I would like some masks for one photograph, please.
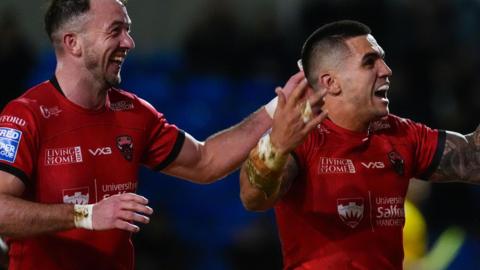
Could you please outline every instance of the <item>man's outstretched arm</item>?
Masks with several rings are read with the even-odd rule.
[[[447,182],[456,181],[480,184],[480,125],[474,132],[467,135],[463,135],[455,132],[447,131],[444,151],[437,169],[429,179],[433,182]]]
[[[246,159],[251,149],[255,146],[259,139],[272,125],[272,119],[264,108],[262,107],[240,123],[232,127],[211,136],[203,142],[198,141],[187,133],[185,141],[177,158],[166,168],[161,172],[198,183],[210,183],[223,177],[240,167],[241,163]],[[277,87],[287,96],[300,84],[305,80],[303,72],[299,72],[290,78],[283,88]]]

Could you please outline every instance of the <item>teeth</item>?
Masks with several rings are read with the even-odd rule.
[[[123,62],[123,58],[121,57],[114,57],[112,60],[114,61]]]
[[[389,89],[389,85],[384,85],[380,87],[376,90],[379,91],[388,90]]]

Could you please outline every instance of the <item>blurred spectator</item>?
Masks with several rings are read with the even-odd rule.
[[[21,31],[17,18],[15,10],[8,8],[0,12],[0,36],[2,37],[0,40],[0,79],[2,82],[2,97],[0,100],[0,108],[2,108],[11,100],[21,95],[26,88],[25,81],[28,77],[34,63],[34,53],[32,49],[32,46]]]
[[[441,233],[429,250],[427,250],[427,229],[425,219],[423,215],[417,207],[411,202],[407,200],[405,203],[405,209],[406,219],[403,238],[404,242],[404,253],[405,251],[404,266],[404,270],[435,270],[458,269],[451,266],[458,256],[461,248],[465,244],[466,238],[466,234],[464,230],[458,226],[451,226]],[[465,265],[462,269],[478,269],[472,265],[469,266]]]
[[[228,1],[218,0],[211,0],[206,6],[205,16],[200,18],[198,22],[195,22],[187,36],[184,45],[184,49],[187,60],[186,60],[190,70],[195,73],[210,73],[227,75],[242,72],[243,66],[242,48],[245,48],[241,32]]]
[[[462,190],[467,185],[432,185],[427,182],[413,179],[409,187],[408,196],[405,205],[405,223],[403,235],[405,259],[404,260],[404,270],[455,270],[480,269],[480,262],[477,258],[480,247],[476,222],[471,222],[469,213],[476,213],[474,206]],[[431,189],[437,187],[450,189],[450,196],[458,192],[463,198],[442,200],[444,203],[433,209],[429,209],[437,195],[431,196]],[[421,206],[427,204],[423,211]],[[435,217],[432,212],[441,216]],[[442,209],[438,213],[437,209]]]
[[[403,231],[404,256],[404,267],[406,270],[413,269],[417,261],[424,257],[427,251],[427,230],[425,218],[415,204],[408,200],[406,200],[404,209],[405,211],[405,223]]]
[[[288,78],[291,74],[296,72],[296,60],[292,60],[298,58],[299,47],[297,47],[289,53],[286,41],[287,37],[281,34],[280,30],[277,26],[274,10],[270,9],[264,9],[256,19],[252,30],[245,33],[245,42],[247,46],[243,49],[245,58],[242,60],[246,66],[247,77],[265,77],[274,79],[279,82],[284,78]]]
[[[253,23],[251,29],[242,27],[236,19],[234,11],[228,1],[216,0],[210,0],[206,6],[208,10],[191,28],[184,42],[184,50],[190,70],[195,73],[221,74],[232,77],[241,78],[252,76],[258,77],[263,76],[280,80],[295,71],[295,61],[290,61],[289,56],[296,60],[297,50],[293,51],[296,55],[288,54],[285,41],[287,37],[282,35],[277,25],[274,11],[270,8],[263,9]]]

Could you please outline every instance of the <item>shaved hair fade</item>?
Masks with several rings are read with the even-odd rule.
[[[371,32],[370,28],[361,22],[350,20],[343,20],[326,24],[314,31],[307,39],[302,47],[301,58],[305,75],[310,85],[316,89],[318,81],[317,75],[320,67],[328,67],[333,64],[338,63],[341,58],[346,57],[349,52],[348,46],[346,45],[345,41],[350,38],[370,34]]]
[[[59,42],[59,38],[57,35],[60,29],[69,24],[73,24],[77,21],[82,19],[90,9],[90,0],[50,0],[47,10],[44,17],[44,22],[45,30],[50,40],[55,47],[56,42]],[[124,5],[126,6],[127,0],[117,0]]]

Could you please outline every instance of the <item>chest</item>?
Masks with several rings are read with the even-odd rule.
[[[45,122],[39,136],[40,140],[37,155],[34,187],[36,200],[43,202],[56,203],[73,203],[82,204],[93,203],[118,193],[135,192],[137,184],[138,171],[145,145],[145,133],[143,123],[118,117],[114,114],[79,116],[74,117],[66,113],[63,115],[53,116]]]
[[[299,207],[306,213],[311,213],[315,215],[330,216],[334,223],[343,226],[354,228],[362,224],[369,227],[383,227],[398,228],[404,225],[404,199],[407,191],[409,180],[412,176],[414,159],[410,146],[401,142],[394,143],[382,140],[364,144],[350,145],[346,143],[320,147],[312,150],[306,158],[304,173],[293,186],[296,201],[300,203]]]
[[[321,194],[326,197],[338,194],[355,194],[359,193],[364,194],[368,192],[382,193],[403,194],[414,171],[414,152],[411,145],[398,141],[393,141],[381,138],[377,138],[369,142],[354,144],[350,144],[347,142],[332,143],[331,145],[323,145],[315,146],[306,156],[303,171],[305,171],[305,185],[308,190],[314,190],[315,194]]]

